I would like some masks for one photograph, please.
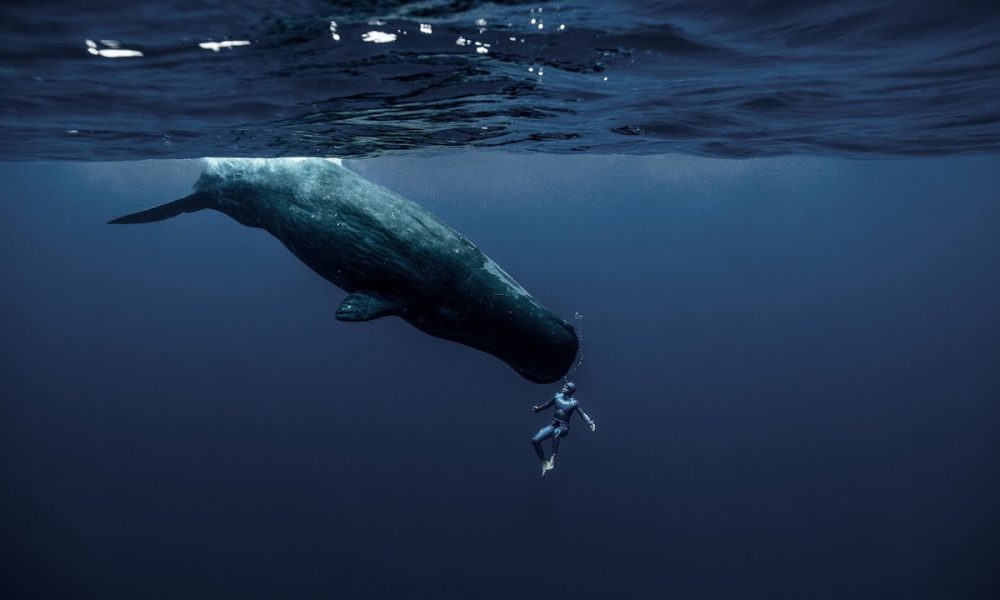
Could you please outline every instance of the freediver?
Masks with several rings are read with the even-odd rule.
[[[542,464],[542,477],[548,471],[554,469],[556,456],[561,438],[568,436],[570,432],[570,419],[573,414],[579,414],[589,427],[592,432],[596,430],[596,424],[582,409],[578,401],[572,397],[576,389],[576,385],[571,382],[566,382],[559,393],[554,394],[552,398],[544,404],[534,406],[531,410],[535,413],[542,411],[554,405],[553,422],[539,430],[532,438],[532,445]],[[551,437],[552,439],[552,453],[547,460],[541,443]]]

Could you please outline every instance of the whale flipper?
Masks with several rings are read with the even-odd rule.
[[[125,224],[148,223],[168,219],[183,213],[195,212],[210,207],[209,197],[205,194],[196,192],[183,198],[144,210],[122,216],[110,221],[109,224]]]
[[[369,321],[383,316],[399,314],[399,305],[377,294],[362,291],[352,293],[346,297],[336,311],[336,318],[341,321]]]

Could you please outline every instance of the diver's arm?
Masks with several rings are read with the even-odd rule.
[[[555,396],[551,397],[545,404],[539,405],[534,406],[532,410],[537,413],[550,407],[554,404],[555,400]]]
[[[583,410],[581,406],[577,403],[576,411],[587,424],[590,428],[592,432],[596,430],[596,424]]]

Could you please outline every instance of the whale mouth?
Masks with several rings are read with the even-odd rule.
[[[515,363],[511,361],[504,361],[523,377],[535,383],[546,384],[558,381],[565,376],[575,362],[579,347],[579,339],[573,327],[567,323],[561,322],[566,334],[565,339],[558,335],[556,339],[549,339],[544,348],[540,348],[532,359],[526,360],[523,356]]]
[[[546,374],[540,374],[528,369],[513,367],[517,373],[526,379],[534,383],[543,384],[549,384],[560,380],[565,373],[561,374],[556,374],[552,373]]]

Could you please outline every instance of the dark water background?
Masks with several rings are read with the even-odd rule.
[[[3,2],[0,15],[0,598],[714,598],[989,599],[1000,598],[1000,8],[997,2],[822,1],[504,2],[185,2]],[[200,169],[190,156],[343,156],[351,168],[421,203],[474,241],[547,305],[582,331],[584,364],[572,376],[599,430],[573,429],[557,470],[542,480],[528,438],[546,421],[529,410],[556,389],[528,383],[487,355],[423,335],[395,318],[350,325],[333,319],[343,293],[318,278],[271,237],[209,212],[144,226],[109,227],[108,218],[187,194]],[[199,43],[246,42],[212,51]]]
[[[274,2],[184,0],[176,2],[5,2],[0,9],[0,159],[128,159],[162,157],[317,155],[361,157],[418,150],[477,147],[562,153],[682,153],[724,157],[799,154],[847,156],[910,156],[994,152],[1000,148],[1000,3],[989,1],[833,0],[806,2],[775,0],[740,2],[717,0],[522,2],[485,3],[472,0],[409,2],[332,2],[309,0]],[[364,42],[364,34],[374,31],[398,36],[392,43]],[[250,43],[213,52],[197,44],[226,41]],[[101,55],[113,50],[141,52],[143,56],[114,58]]]
[[[320,279],[269,236],[209,211],[147,226],[107,227],[107,218],[186,193],[199,169],[194,162],[0,164],[4,188],[0,211],[0,482],[0,584],[3,598],[991,598],[1000,596],[1000,313],[1000,200],[997,156],[866,162],[799,158],[726,160],[686,157],[556,156],[468,153],[349,162],[352,168],[414,199],[465,233],[559,315],[582,314],[585,361],[574,377],[598,432],[574,428],[556,471],[542,479],[527,439],[545,421],[528,410],[555,389],[527,383],[494,358],[420,334],[397,319],[345,325],[332,316],[343,294]]]

